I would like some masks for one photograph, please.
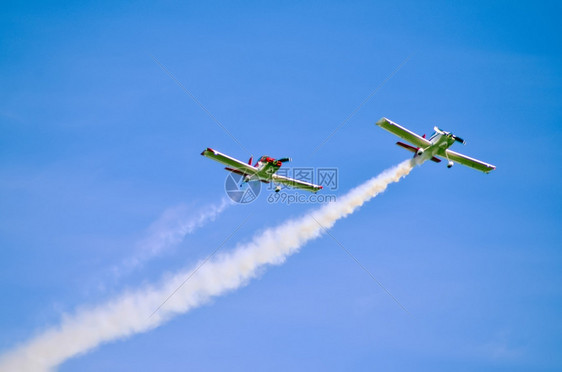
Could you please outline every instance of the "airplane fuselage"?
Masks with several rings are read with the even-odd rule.
[[[268,156],[263,156],[256,162],[255,167],[259,169],[255,174],[249,174],[245,175],[244,180],[246,182],[257,180],[267,180],[271,179],[273,174],[274,174],[278,171],[282,164],[282,162],[278,160],[272,158]]]
[[[452,134],[449,133],[445,134],[435,132],[429,139],[431,145],[426,148],[419,148],[414,157],[418,158],[419,156],[423,161],[430,159],[436,155],[441,151],[444,151],[453,145],[455,141]]]

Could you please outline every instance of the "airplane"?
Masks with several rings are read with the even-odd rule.
[[[414,158],[418,158],[422,161],[431,160],[438,163],[442,161],[438,157],[445,158],[448,162],[447,167],[451,168],[455,162],[486,173],[496,169],[495,166],[450,150],[449,149],[455,142],[466,143],[463,139],[451,133],[440,129],[436,126],[434,127],[435,133],[427,140],[425,134],[421,136],[383,117],[376,124],[376,125],[409,142],[415,146],[408,145],[402,142],[395,143],[408,151],[414,152]]]
[[[289,158],[275,159],[268,156],[263,156],[252,166],[253,157],[246,163],[219,152],[208,147],[200,154],[225,165],[227,165],[226,170],[243,176],[243,182],[256,181],[279,184],[316,193],[324,187],[299,180],[298,180],[275,174],[284,163],[292,160]],[[280,192],[281,186],[277,185],[274,192]]]

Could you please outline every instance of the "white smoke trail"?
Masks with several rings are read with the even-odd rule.
[[[265,265],[280,264],[290,255],[296,252],[307,242],[320,236],[324,228],[329,229],[340,219],[348,216],[369,200],[385,190],[390,183],[397,182],[411,171],[415,164],[413,160],[408,160],[355,188],[335,202],[326,205],[300,218],[288,221],[279,227],[268,229],[254,237],[249,243],[239,246],[230,253],[221,255],[203,265],[186,285],[182,286],[190,270],[183,271],[155,286],[124,294],[110,302],[96,307],[77,310],[75,314],[64,317],[60,325],[46,331],[20,346],[0,357],[0,371],[48,371],[72,357],[83,353],[109,341],[123,338],[155,328],[174,316],[185,312],[204,303],[213,297],[238,288],[257,275],[259,269]],[[161,305],[164,298],[174,291],[181,287],[157,313],[148,316]]]
[[[207,223],[215,220],[217,216],[233,203],[224,197],[220,204],[206,207],[200,211],[195,211],[198,215],[194,217],[194,211],[188,208],[184,205],[169,208],[148,228],[148,234],[139,244],[138,252],[131,257],[128,258],[119,266],[114,267],[112,271],[117,275],[122,275],[140,267],[147,261],[162,254],[170,248],[182,242],[186,235],[190,234]]]

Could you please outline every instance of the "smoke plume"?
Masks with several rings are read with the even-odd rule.
[[[320,236],[325,229],[331,228],[338,220],[351,214],[366,202],[385,190],[389,184],[396,182],[410,173],[415,164],[413,160],[407,160],[360,185],[332,203],[323,206],[299,218],[290,220],[277,227],[268,229],[256,235],[250,242],[238,246],[231,252],[218,255],[204,264],[193,274],[192,270],[181,271],[153,286],[146,287],[130,293],[125,293],[109,302],[93,307],[79,309],[72,315],[64,316],[60,324],[49,329],[3,355],[0,359],[0,371],[49,371],[70,358],[86,352],[104,343],[147,331],[159,326],[176,315],[184,313],[206,302],[211,298],[239,288],[255,277],[263,266],[282,264],[288,256],[297,252],[307,242]],[[163,300],[175,292],[162,307]],[[192,275],[189,281],[185,282],[188,275]]]
[[[206,224],[215,220],[219,214],[223,212],[232,202],[225,198],[219,204],[208,206],[201,210],[195,210],[184,205],[181,205],[166,209],[160,217],[149,227],[147,235],[140,242],[136,253],[124,261],[121,265],[114,267],[112,271],[118,276],[120,276],[141,267],[148,261],[153,258],[161,255],[170,249],[183,241],[185,237]]]

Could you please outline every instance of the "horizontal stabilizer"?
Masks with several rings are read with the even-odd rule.
[[[396,144],[405,149],[412,152],[416,153],[418,149],[417,148],[401,142],[397,142]],[[436,157],[432,157],[430,160],[434,161],[432,162],[440,163],[441,161],[442,160]]]
[[[402,142],[397,142],[395,143],[401,147],[405,148],[407,150],[415,153],[417,150],[417,148],[409,145]]]
[[[239,170],[227,167],[224,168],[224,169],[233,173],[238,174],[243,176],[247,175]]]

